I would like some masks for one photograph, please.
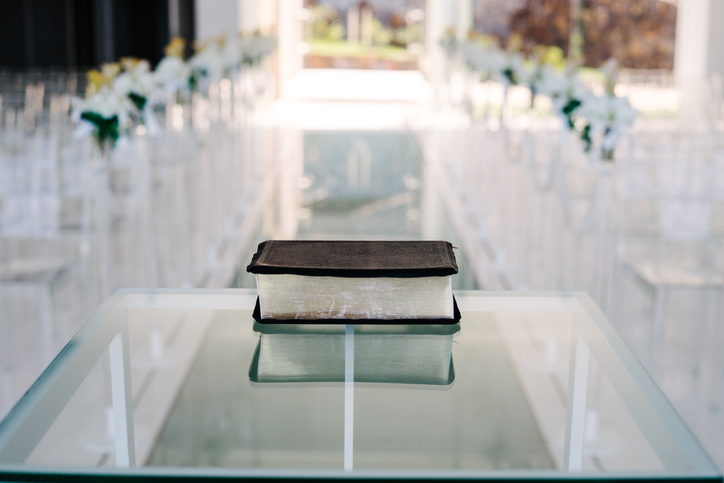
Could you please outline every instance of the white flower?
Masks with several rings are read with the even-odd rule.
[[[273,52],[277,44],[277,38],[271,35],[255,35],[246,39],[242,43],[242,60],[245,65],[256,65],[260,63],[262,59]]]
[[[483,45],[479,42],[474,40],[469,40],[460,44],[459,48],[462,56],[468,66],[474,71],[478,72],[485,78],[491,77],[501,72],[506,64],[506,57],[504,52],[492,45]]]
[[[100,88],[96,93],[86,99],[75,98],[71,99],[71,118],[78,126],[73,136],[76,139],[85,138],[93,134],[100,148],[113,147],[121,136],[125,134],[131,119],[131,113],[134,109],[134,105],[127,96],[105,85]]]
[[[638,115],[638,111],[632,108],[626,98],[605,94],[601,97],[590,99],[578,110],[577,114],[587,121],[587,139],[583,139],[588,143],[595,143],[599,138],[601,147],[604,153],[612,153],[620,137],[630,125],[632,125]]]
[[[71,101],[71,118],[77,123],[81,122],[81,115],[85,112],[91,112],[99,115],[106,119],[110,119],[117,115],[120,125],[124,125],[129,121],[131,114],[134,110],[134,106],[127,96],[127,95],[114,89],[107,87],[102,87],[99,91],[87,99],[73,98]]]
[[[448,57],[452,57],[457,51],[459,46],[454,27],[448,27],[444,36],[440,39],[439,44],[445,52]]]
[[[191,68],[202,76],[217,80],[226,74],[239,69],[244,65],[256,65],[276,48],[277,41],[274,36],[255,35],[250,37],[244,37],[238,36],[227,39],[221,38],[209,43],[195,54],[189,61]]]
[[[112,81],[113,89],[122,94],[127,95],[133,93],[148,100],[156,98],[158,94],[159,86],[155,76],[151,73],[148,61],[144,60],[136,61],[130,60],[122,62],[125,70]]]
[[[478,64],[481,64],[480,60],[482,57],[482,46],[476,41],[471,40],[467,40],[459,44],[459,49],[458,49],[464,60],[473,70],[478,70]]]
[[[497,48],[491,48],[487,53],[485,61],[487,64],[487,68],[488,72],[491,77],[496,76],[505,69],[507,62],[507,56],[505,52]]]
[[[552,84],[559,82],[557,78],[562,76],[551,66],[546,64],[535,63],[529,77],[529,84],[532,91],[537,94],[548,94],[543,90]]]
[[[214,42],[209,44],[189,59],[189,64],[193,70],[199,72],[202,76],[211,78],[216,80],[221,79],[224,73],[224,62],[218,45]]]
[[[245,43],[243,39],[237,36],[227,40],[218,48],[218,51],[221,63],[226,71],[232,71],[237,69],[241,66],[244,56]]]
[[[567,97],[566,92],[569,86],[569,79],[564,75],[554,70],[541,77],[541,78],[537,84],[538,92],[549,96],[555,104],[556,99]]]
[[[578,114],[587,120],[593,131],[598,132],[606,130],[623,130],[633,124],[638,114],[636,110],[631,107],[627,99],[623,97],[617,97],[606,94],[600,97],[590,99],[579,110]]]
[[[189,89],[189,79],[191,75],[191,67],[181,58],[174,56],[166,56],[160,62],[153,73],[156,80],[163,88],[168,93],[175,93],[185,91]]]
[[[503,54],[503,61],[502,65],[498,71],[502,81],[511,85],[528,85],[529,83],[532,72],[530,68],[526,67],[525,62],[522,56],[518,52]]]
[[[538,85],[539,92],[544,94],[550,97],[555,111],[561,115],[569,117],[574,113],[578,114],[579,109],[593,99],[595,99],[592,92],[583,84],[578,76],[574,74],[570,75],[563,75],[553,71],[543,77]]]

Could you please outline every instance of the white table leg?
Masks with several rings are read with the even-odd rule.
[[[121,467],[135,467],[135,449],[133,415],[133,408],[130,366],[130,357],[128,344],[129,336],[127,327],[124,327],[112,340],[109,347],[114,426],[115,430],[116,466]]]
[[[344,435],[344,471],[353,471],[353,444],[354,440],[353,436],[354,424],[354,324],[347,324],[345,331],[345,410],[344,414],[345,418]]]
[[[589,348],[581,338],[575,335],[572,342],[571,359],[569,370],[569,378],[566,423],[566,430],[563,465],[565,470],[572,471],[580,471],[582,467],[585,414],[587,390],[589,357]]]

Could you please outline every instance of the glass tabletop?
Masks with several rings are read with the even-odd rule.
[[[0,479],[16,481],[61,478],[127,477],[224,478],[277,477],[459,479],[705,479],[722,481],[721,474],[591,298],[582,293],[455,292],[462,315],[459,325],[370,325],[258,324],[251,317],[257,291],[244,289],[218,290],[117,290],[107,299],[0,424]]]

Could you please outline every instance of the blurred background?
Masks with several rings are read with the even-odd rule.
[[[260,241],[267,239],[446,239],[459,249],[455,289],[565,291],[587,291],[596,301],[720,466],[724,466],[724,294],[724,157],[722,97],[724,1],[708,0],[7,0],[0,3],[0,418],[5,415],[104,299],[117,287],[256,287],[245,268]]]

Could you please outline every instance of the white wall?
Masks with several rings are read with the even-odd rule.
[[[197,0],[194,5],[195,11],[195,33],[196,39],[202,40],[218,36],[223,34],[230,35],[236,35],[239,31],[239,4],[240,0]]]
[[[240,32],[244,34],[250,34],[258,30],[264,33],[271,33],[276,22],[277,10],[277,0],[197,0],[195,4],[196,26],[196,38],[201,40],[223,34],[234,35]]]
[[[238,33],[249,34],[258,31],[267,34],[272,33],[276,24],[278,5],[279,1],[283,4],[285,0],[197,0],[195,4],[196,26],[196,38],[201,40],[218,36],[222,34],[230,35]]]

